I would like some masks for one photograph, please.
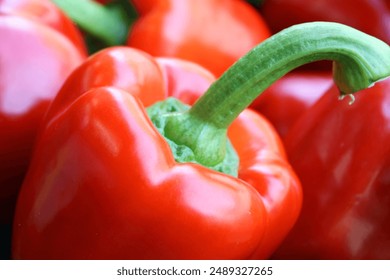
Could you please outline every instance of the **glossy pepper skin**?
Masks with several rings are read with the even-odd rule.
[[[245,110],[264,89],[289,71],[315,59],[334,59],[334,81],[343,94],[354,93],[390,75],[390,47],[382,41],[349,27],[334,23],[309,23],[290,28],[259,45],[238,61],[208,88],[206,92],[188,109],[172,111],[174,103],[158,103],[148,108],[148,113],[162,105],[167,107],[163,114],[154,115],[148,119],[144,104],[130,92],[137,92],[142,79],[127,91],[115,86],[116,79],[110,78],[104,82],[104,68],[100,76],[101,86],[92,87],[89,91],[69,90],[74,99],[61,97],[50,109],[38,139],[31,166],[20,193],[14,226],[13,254],[15,258],[80,258],[192,259],[259,258],[272,252],[293,224],[299,212],[301,193],[297,178],[287,162],[275,131],[255,113]],[[224,150],[230,147],[226,134],[231,135],[231,141],[240,158],[236,177],[215,171],[216,166],[230,159]],[[180,151],[193,151],[195,161],[178,163]],[[120,52],[111,57],[122,60],[127,55],[119,53],[130,49],[122,47],[108,50]],[[82,73],[69,79],[86,79]],[[279,54],[278,59],[268,54]],[[164,82],[161,88],[170,88]],[[241,118],[246,120],[237,125]],[[131,56],[139,55],[131,51]],[[287,46],[281,42],[289,41]]]
[[[0,129],[2,133],[0,140],[0,223],[10,223],[17,194],[26,171],[38,127],[49,104],[70,72],[85,59],[85,48],[76,44],[73,40],[77,31],[74,26],[72,30],[68,21],[56,7],[47,1],[15,1],[1,0],[0,5],[0,35],[1,39],[0,50]],[[45,25],[46,17],[50,18],[51,24]],[[59,26],[61,31],[54,29],[53,25]]]
[[[0,12],[3,13],[17,15],[45,25],[59,32],[65,36],[82,52],[86,53],[86,47],[82,37],[79,31],[75,26],[71,19],[70,19],[55,6],[51,1],[45,0],[0,0]]]
[[[162,71],[165,83],[165,90],[170,97],[174,97],[179,99],[186,104],[194,104],[199,97],[208,89],[212,82],[214,82],[216,78],[212,73],[203,67],[193,62],[175,58],[157,57],[156,61]]]
[[[302,212],[297,223],[273,258],[286,259],[390,259],[390,228],[389,224],[390,214],[390,193],[389,189],[390,151],[389,147],[390,135],[389,125],[390,121],[390,78],[366,90],[359,92],[354,103],[349,105],[350,100],[336,100],[337,90],[332,88],[298,120],[286,138],[286,149],[291,163],[302,181],[304,197]]]
[[[332,21],[342,23],[348,25],[380,39],[390,44],[390,28],[389,23],[390,17],[389,0],[346,0],[342,1],[334,0],[317,0],[313,1],[297,0],[266,0],[262,6],[261,12],[272,31],[277,32],[289,26],[305,22],[316,21]]]
[[[286,136],[291,128],[300,116],[308,109],[333,85],[332,74],[330,71],[309,71],[300,70],[289,73],[273,84],[260,96],[251,104],[251,108],[259,112],[269,120],[278,132],[282,139]]]
[[[164,79],[162,75],[160,65],[150,55],[142,51],[131,48],[114,47],[93,55],[71,73],[57,94],[45,116],[45,123],[68,107],[76,99],[81,95],[92,88],[108,86],[113,86],[131,92],[131,94],[138,97],[145,106],[149,106],[159,100],[164,100],[167,96]]]
[[[228,131],[241,160],[238,178],[223,174],[194,163],[176,163],[165,139],[160,135],[147,116],[142,98],[152,92],[141,91],[140,99],[131,93],[139,87],[130,87],[125,91],[123,86],[116,86],[119,80],[108,77],[101,87],[93,87],[88,91],[79,91],[72,101],[63,103],[54,101],[36,147],[32,164],[20,194],[14,228],[13,258],[20,259],[224,259],[264,258],[270,255],[293,224],[299,212],[301,197],[298,179],[286,161],[283,147],[279,138],[269,123],[253,111],[245,110]],[[150,63],[159,65],[155,80],[160,80],[162,85],[155,84],[158,93],[162,87],[166,97],[155,97],[157,102],[174,93],[178,98],[189,101],[200,95],[204,89],[195,83],[187,89],[179,86],[183,78],[199,73],[201,79],[212,81],[212,75],[205,70],[199,72],[199,66],[189,69],[190,63],[174,60],[169,62],[166,58],[150,59]],[[129,48],[117,47],[102,51],[89,59],[86,64],[102,62],[101,79],[105,80],[105,71],[122,73],[112,68],[123,63],[112,63],[108,68],[104,66],[105,56],[118,60],[138,60],[137,56],[148,56]],[[64,86],[69,94],[78,77],[83,80],[89,73],[80,71],[72,75]],[[169,93],[164,90],[183,88]],[[88,69],[83,65],[78,69]]]
[[[130,31],[127,43],[129,46],[141,49],[155,56],[168,56],[180,58],[198,63],[209,70],[218,77],[232,64],[256,45],[271,35],[265,22],[257,11],[244,1],[238,0],[200,0],[196,1],[188,0],[131,0],[140,15],[139,19],[135,22]]]

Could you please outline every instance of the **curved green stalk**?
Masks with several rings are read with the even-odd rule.
[[[226,131],[235,118],[247,107],[269,86],[278,79],[290,71],[304,64],[319,60],[334,60],[333,68],[334,80],[340,91],[341,95],[351,94],[371,86],[377,81],[390,76],[390,46],[376,38],[344,25],[336,23],[324,22],[313,22],[293,26],[276,34],[253,49],[238,61],[220,77],[196,103],[192,108],[182,114],[173,114],[164,116],[167,120],[162,134],[175,143],[189,147],[194,153],[198,162],[206,166],[212,166],[222,161],[226,154]]]

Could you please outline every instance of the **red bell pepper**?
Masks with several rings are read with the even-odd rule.
[[[285,241],[273,257],[285,259],[390,259],[389,227],[387,221],[390,217],[387,187],[388,152],[387,145],[388,135],[386,127],[390,121],[386,109],[389,105],[390,81],[386,80],[356,95],[356,101],[350,106],[346,100],[341,102],[333,98],[337,91],[334,86],[306,112],[301,115],[286,136],[284,140],[289,158],[302,181],[304,197],[302,212],[297,223]],[[389,1],[378,0],[334,1],[269,0],[264,3],[262,11],[273,32],[291,25],[307,21],[324,20],[341,22],[355,27],[390,43],[389,9],[385,6]]]
[[[390,122],[390,78],[356,95],[356,101],[349,106],[349,100],[338,101],[333,98],[338,89],[332,88],[298,120],[286,137],[286,148],[291,162],[302,181],[305,196],[302,212],[293,230],[274,257],[286,259],[294,258],[303,259],[390,259],[390,192],[389,188],[390,152],[389,146],[390,136],[389,126]],[[387,67],[390,67],[390,62],[386,61]]]
[[[0,223],[10,223],[17,194],[25,174],[38,127],[48,106],[69,73],[85,59],[85,47],[80,42],[76,29],[66,17],[49,1],[21,0],[17,1],[1,0],[0,5],[0,111],[0,129],[1,133],[0,143]]]
[[[122,79],[112,79],[111,73],[119,73],[114,62],[103,68],[105,61],[133,61],[136,70],[143,66],[147,56],[129,48],[121,47],[105,50],[90,58],[85,64],[102,65],[99,72],[93,72],[102,82],[85,91],[80,90],[81,81],[91,76],[84,64],[70,76],[51,107],[35,149],[33,160],[19,197],[13,233],[13,257],[27,259],[123,259],[221,259],[266,258],[274,251],[293,225],[299,213],[301,198],[300,183],[288,163],[280,140],[268,122],[253,111],[244,110],[266,87],[292,69],[314,59],[335,58],[335,81],[343,93],[355,92],[390,74],[390,69],[380,64],[387,59],[389,47],[378,40],[345,26],[328,23],[295,26],[276,35],[251,51],[236,63],[208,88],[191,108],[170,97],[145,109],[145,102],[131,94],[136,92],[142,100],[149,100],[150,93],[139,88],[143,82],[135,78],[135,85],[124,91]],[[176,71],[166,71],[165,78]],[[170,87],[163,83],[157,89]],[[105,82],[105,71],[110,74]],[[334,40],[340,43],[333,47]],[[148,75],[149,68],[142,73]],[[164,99],[156,96],[155,101]],[[156,62],[151,58],[150,65]]]
[[[139,19],[132,25],[127,43],[130,46],[141,49],[155,56],[168,56],[180,58],[195,62],[205,67],[218,77],[230,66],[253,47],[270,36],[270,32],[265,22],[257,11],[243,0],[201,0],[197,1],[187,0],[131,0],[140,15]]]

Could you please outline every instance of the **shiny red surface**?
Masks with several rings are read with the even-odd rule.
[[[333,87],[297,121],[286,137],[286,150],[292,165],[302,182],[304,197],[302,211],[297,223],[274,257],[278,258],[309,259],[390,259],[390,253],[390,193],[389,189],[390,155],[390,80],[387,79],[366,90],[359,92],[354,103],[350,105],[348,97],[341,101],[337,99],[337,89]]]
[[[10,223],[17,194],[27,168],[31,151],[39,124],[49,104],[70,72],[85,59],[85,54],[79,49],[67,38],[60,33],[46,26],[19,15],[0,13],[0,20],[0,130],[2,134],[0,141],[0,223]]]
[[[162,57],[156,59],[163,72],[164,78],[166,85],[166,91],[169,92],[169,96],[179,98],[183,102],[187,104],[194,104],[198,98],[206,92],[212,82],[216,79],[214,75],[206,69],[195,63],[188,61],[175,58],[160,58]]]
[[[158,100],[162,100],[167,97],[161,69],[157,62],[149,55],[142,51],[132,48],[118,46],[105,49],[89,57],[81,66],[74,70],[59,91],[56,98],[51,105],[46,116],[46,123],[54,116],[70,105],[76,99],[90,89],[105,86],[114,86],[127,91],[133,95],[139,97],[145,106],[151,105]]]
[[[87,50],[81,34],[72,21],[49,0],[0,0],[0,12],[10,14],[17,15],[23,17],[50,27],[56,30],[65,36],[82,52],[86,53]]]
[[[286,160],[282,142],[269,122],[253,111],[245,110],[229,129],[229,136],[241,159],[238,179],[192,163],[179,164],[175,162],[167,142],[156,130],[146,115],[143,103],[128,90],[104,83],[81,94],[75,94],[73,102],[65,99],[64,106],[55,106],[39,138],[28,174],[21,191],[14,226],[13,257],[17,259],[227,259],[264,258],[270,255],[293,225],[298,215],[301,203],[300,183]],[[171,90],[166,96],[174,93],[178,98],[189,101],[202,94],[204,89],[199,80],[213,82],[208,70],[201,71],[198,65],[165,59],[156,59],[163,71],[154,73],[156,81],[164,77],[159,88]],[[113,52],[126,61],[126,54],[137,57],[140,53],[130,49],[117,48],[97,54],[103,62],[106,53],[109,58]],[[79,85],[71,76],[63,88],[68,88],[68,93],[73,93],[70,84]],[[189,79],[186,87],[181,81],[198,74],[200,79]],[[105,68],[110,73],[117,71]],[[77,75],[82,80],[86,78],[82,75]],[[155,94],[156,101],[162,98]],[[84,65],[92,65],[89,60]],[[115,81],[108,76],[107,81]]]
[[[251,104],[251,108],[255,109],[267,118],[274,126],[283,139],[297,119],[327,91],[333,84],[332,73],[325,71],[294,71],[281,78],[268,88]]]
[[[155,56],[167,56],[180,58],[196,62],[209,70],[218,77],[239,58],[270,35],[270,31],[258,12],[244,1],[238,0],[159,0],[155,1],[133,0],[134,5],[140,10],[141,16],[132,27],[129,35],[127,44],[145,51]]]

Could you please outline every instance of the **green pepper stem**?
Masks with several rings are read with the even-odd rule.
[[[51,0],[82,29],[97,38],[98,38],[108,46],[123,44],[126,40],[131,19],[122,6],[118,5],[105,6],[91,0]]]
[[[333,78],[342,95],[351,94],[371,86],[377,81],[390,76],[390,46],[376,38],[352,28],[341,24],[328,22],[312,22],[293,26],[276,34],[254,48],[239,60],[220,77],[194,105],[191,109],[184,113],[170,116],[165,128],[165,136],[176,143],[188,146],[194,151],[199,162],[207,166],[215,164],[224,158],[227,129],[240,113],[254,101],[267,87],[290,71],[304,64],[320,60],[333,60]]]

